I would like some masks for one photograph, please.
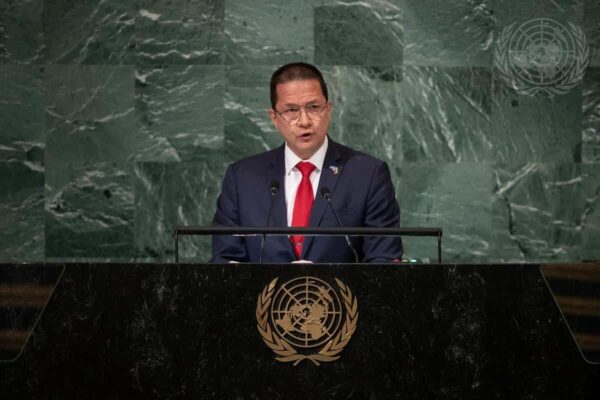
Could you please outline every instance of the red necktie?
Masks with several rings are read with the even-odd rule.
[[[312,207],[314,200],[312,185],[310,179],[310,174],[317,168],[309,162],[299,162],[296,166],[302,174],[302,178],[297,190],[295,199],[292,222],[292,227],[304,227],[308,226]],[[304,240],[304,236],[296,235],[292,235],[291,240],[292,246],[297,258],[300,258],[302,252],[302,248]]]

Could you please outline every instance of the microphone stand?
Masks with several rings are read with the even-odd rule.
[[[340,227],[345,228],[341,221],[334,207],[333,206],[331,193],[329,189],[324,186],[321,190],[322,195],[333,212],[336,219]],[[355,249],[352,245],[349,239],[348,235],[344,235],[344,236],[349,247],[353,253],[355,259],[355,263],[359,264],[359,258],[357,253]]]
[[[272,208],[274,203],[274,198],[278,191],[279,187],[279,182],[277,181],[273,181],[272,183],[271,181],[270,194],[271,195],[269,209],[266,223],[266,227],[269,227],[270,221],[270,217],[272,212]],[[263,254],[264,244],[266,240],[266,233],[263,233],[262,237],[261,238],[261,242],[259,260],[259,264],[262,264],[262,258]]]

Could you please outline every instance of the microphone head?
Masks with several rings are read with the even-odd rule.
[[[331,197],[331,193],[328,187],[322,187],[320,191],[322,196],[326,199],[329,200]]]
[[[270,185],[270,189],[272,194],[273,194],[277,193],[278,189],[279,189],[280,185],[279,181],[275,180],[273,180]]]

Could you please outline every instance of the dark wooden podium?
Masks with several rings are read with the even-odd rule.
[[[0,363],[0,399],[73,398],[100,399],[145,398],[243,399],[525,399],[574,399],[599,398],[600,368],[585,361],[537,265],[245,265],[137,264],[31,264],[23,265],[0,265],[1,276],[17,285],[19,271],[43,287],[57,283],[45,308],[41,307],[31,336],[16,360]],[[353,333],[335,360],[317,363],[305,358],[296,363],[279,361],[261,333],[256,309],[267,285],[277,279],[271,298],[272,302],[284,283],[308,277],[329,284],[337,293],[343,309],[347,302],[339,292],[338,280],[344,284],[357,304]],[[5,313],[4,324],[25,318],[23,313]],[[320,349],[294,347],[297,354],[310,355]],[[337,332],[347,321],[347,314],[341,313]],[[278,304],[301,304],[300,298]],[[276,323],[271,320],[270,327],[277,331]],[[310,311],[299,310],[308,318]]]

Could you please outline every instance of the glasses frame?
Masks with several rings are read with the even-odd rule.
[[[303,111],[307,116],[307,117],[311,119],[316,116],[312,114],[307,111],[307,107],[314,106],[318,104],[309,104],[304,106],[299,106],[299,112],[297,117],[289,121],[283,116],[283,112],[280,112],[275,109],[274,108],[274,112],[284,121],[290,125],[295,125],[300,119]],[[323,116],[324,112],[330,107],[330,103],[328,102],[321,106],[321,111],[319,111],[318,116],[319,120]]]

